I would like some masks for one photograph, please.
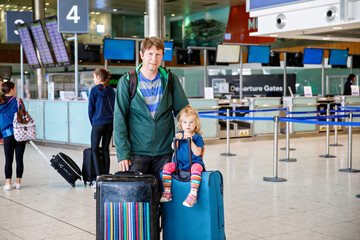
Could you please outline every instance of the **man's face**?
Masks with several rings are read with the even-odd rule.
[[[145,52],[144,53],[140,51],[140,55],[143,62],[143,66],[145,67],[147,71],[152,72],[157,72],[158,69],[161,64],[163,56],[163,52],[161,49],[157,49],[156,46],[153,46],[149,49],[145,50]]]

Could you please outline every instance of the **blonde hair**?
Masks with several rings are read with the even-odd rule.
[[[182,128],[182,122],[183,122],[185,117],[193,117],[196,124],[195,131],[197,133],[201,135],[202,135],[202,132],[200,131],[201,127],[201,124],[199,116],[197,111],[194,109],[193,109],[190,105],[182,109],[179,115],[179,120],[178,125],[179,123],[179,128],[181,131],[185,131]]]

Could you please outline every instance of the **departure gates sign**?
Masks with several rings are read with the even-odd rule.
[[[58,28],[60,33],[89,33],[89,0],[58,0],[57,4],[58,14]]]

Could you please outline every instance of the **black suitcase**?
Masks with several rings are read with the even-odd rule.
[[[52,167],[56,170],[57,170],[60,175],[64,177],[64,178],[71,186],[75,187],[75,184],[76,180],[80,179],[81,181],[81,171],[79,167],[77,165],[70,157],[65,154],[61,152],[56,155],[53,155],[52,159],[50,161]]]
[[[81,179],[81,173],[80,169],[77,165],[70,157],[65,154],[60,152],[55,157],[54,155],[50,161],[51,166],[61,175],[62,175],[69,184],[73,187],[75,187],[75,183],[77,179]],[[48,158],[44,155],[42,151],[37,147],[33,141],[29,141],[30,143],[47,162],[49,162]]]
[[[91,180],[96,178],[96,174],[93,161],[91,148],[86,148],[88,149],[84,149],[83,153],[83,157],[82,174],[83,179],[85,186],[88,181],[91,185]]]
[[[101,175],[97,180],[95,197],[96,199],[96,240],[125,239],[144,239],[159,240],[158,216],[159,206],[158,183],[155,176],[148,174],[125,172],[119,172],[112,175]]]

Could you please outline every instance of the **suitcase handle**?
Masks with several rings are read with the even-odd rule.
[[[135,174],[137,176],[142,176],[143,174],[142,172],[136,171],[128,171],[122,172],[124,171],[119,171],[112,174],[115,175],[133,175]]]
[[[189,162],[190,164],[190,170],[192,165],[192,161],[191,144],[192,139],[191,137],[185,138],[187,139],[181,138],[183,139],[179,139],[175,137],[173,138],[174,150],[175,167],[175,174],[179,176],[178,162],[177,157],[177,151],[176,142],[179,141],[186,141],[188,144]]]

